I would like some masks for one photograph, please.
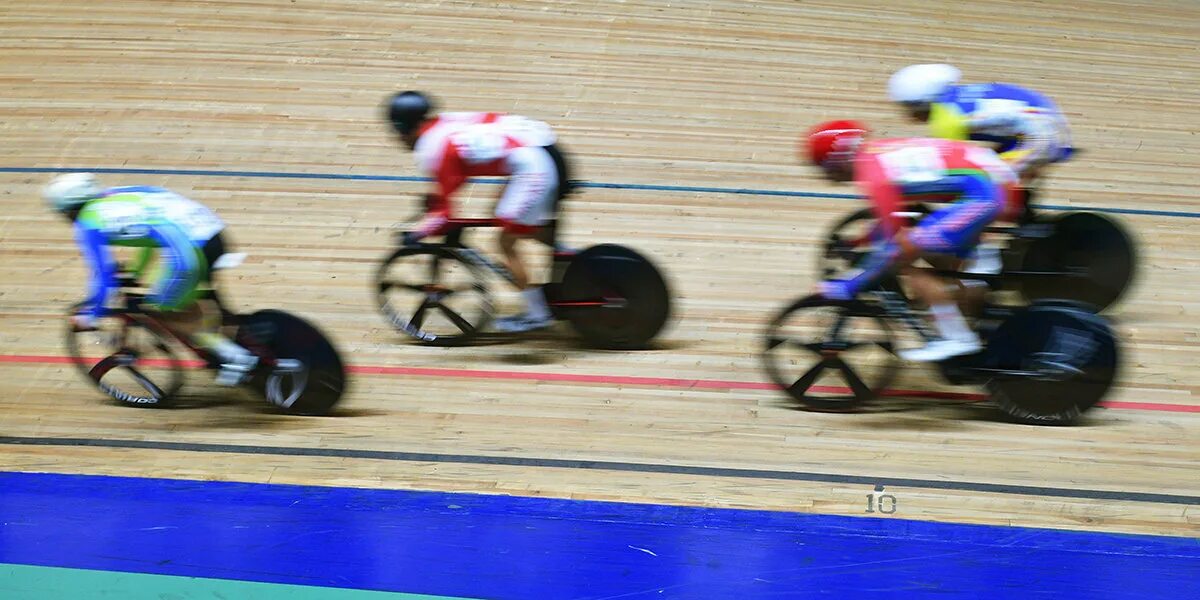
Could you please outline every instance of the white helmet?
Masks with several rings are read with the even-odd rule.
[[[892,101],[902,103],[929,103],[934,101],[945,89],[959,80],[961,73],[957,68],[946,64],[918,64],[905,67],[893,74],[889,81],[888,88],[889,97]]]
[[[86,202],[100,195],[101,189],[94,175],[90,173],[70,173],[56,176],[44,187],[42,195],[45,201],[55,210],[59,212],[66,212],[80,207]]]

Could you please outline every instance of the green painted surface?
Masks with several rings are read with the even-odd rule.
[[[390,600],[466,600],[461,598],[347,589],[260,583],[230,580],[74,569],[7,564],[0,564],[0,600],[86,600],[95,599],[118,600]]]

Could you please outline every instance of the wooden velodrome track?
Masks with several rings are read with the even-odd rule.
[[[1193,369],[1200,361],[1200,220],[1194,185],[1200,166],[1200,5],[1186,2],[789,2],[369,2],[364,0],[64,2],[6,2],[0,9],[0,188],[6,209],[0,224],[0,362],[0,469],[536,495],[862,515],[875,483],[898,497],[895,517],[1194,536],[1200,533],[1200,384]],[[758,357],[762,327],[772,313],[814,283],[814,246],[826,225],[858,205],[849,199],[708,191],[696,187],[846,194],[795,163],[797,134],[820,118],[866,118],[884,135],[917,134],[884,99],[886,77],[904,63],[952,61],[973,81],[1006,80],[1035,86],[1061,101],[1085,154],[1053,171],[1044,204],[1135,210],[1119,216],[1140,238],[1141,278],[1113,315],[1124,346],[1124,368],[1111,405],[1073,428],[1034,428],[1003,423],[977,404],[920,402],[889,412],[833,416],[796,411],[765,384]],[[683,189],[591,188],[568,207],[565,238],[575,245],[614,240],[647,251],[671,275],[681,315],[655,352],[607,353],[579,350],[566,329],[520,342],[458,349],[418,348],[394,333],[376,313],[368,282],[394,231],[411,217],[420,183],[374,179],[288,178],[257,173],[417,176],[380,121],[379,105],[385,94],[408,87],[432,91],[448,109],[512,110],[556,125],[581,177],[592,182],[673,186]],[[152,169],[105,175],[105,183],[164,185],[217,208],[249,261],[223,279],[238,308],[280,307],[312,318],[332,335],[357,370],[340,418],[289,418],[192,373],[191,393],[216,399],[196,409],[141,411],[111,405],[63,362],[64,309],[82,293],[84,272],[68,226],[44,210],[37,195],[51,168]],[[467,215],[486,215],[497,187],[477,184],[459,201]],[[944,389],[923,369],[913,367],[897,385],[905,389]]]

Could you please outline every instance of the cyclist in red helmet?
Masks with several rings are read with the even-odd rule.
[[[940,337],[926,346],[901,353],[904,358],[917,361],[935,361],[979,351],[982,343],[963,318],[946,282],[930,273],[911,268],[911,263],[922,255],[948,255],[960,262],[971,254],[984,228],[1002,213],[1018,180],[1016,174],[994,151],[966,142],[926,138],[882,139],[867,142],[867,126],[855,121],[841,120],[815,126],[806,139],[807,158],[832,181],[854,181],[870,202],[880,221],[883,244],[845,278],[821,282],[820,293],[834,299],[849,299],[893,269],[899,268],[907,276],[916,296],[927,304]],[[895,215],[916,198],[951,202],[910,228],[903,227]]]

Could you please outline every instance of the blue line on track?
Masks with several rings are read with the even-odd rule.
[[[0,167],[0,173],[59,173],[85,171],[102,174],[178,175],[193,176],[338,180],[408,182],[431,182],[429,177],[331,173],[315,173],[187,169],[50,167]],[[738,188],[599,182],[583,181],[579,187],[590,188],[703,193],[853,200],[862,198],[852,194],[825,193],[788,190],[772,190],[749,188]],[[1071,210],[1118,214],[1160,216],[1182,218],[1200,218],[1200,212],[1057,205],[1040,205],[1033,205],[1042,210],[1066,211]],[[502,179],[473,179],[473,183],[494,184],[504,183]]]

